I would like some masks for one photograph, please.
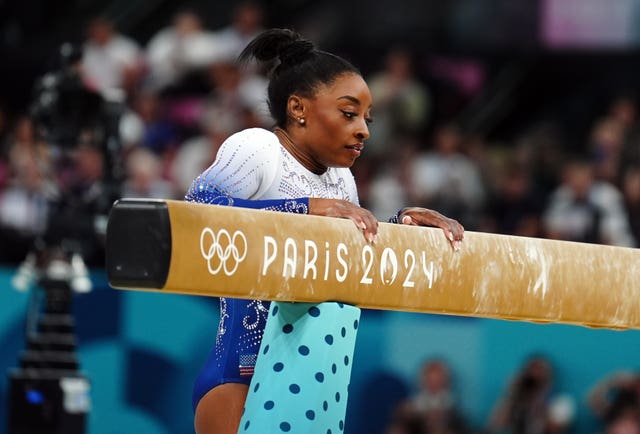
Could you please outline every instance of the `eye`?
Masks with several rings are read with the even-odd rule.
[[[357,115],[357,113],[352,112],[344,110],[340,110],[347,119],[352,119],[356,117]]]
[[[352,119],[356,118],[358,115],[358,113],[345,110],[341,110],[341,111],[346,118],[351,120]],[[365,116],[364,120],[368,125],[372,123],[373,123],[373,117],[369,116]]]

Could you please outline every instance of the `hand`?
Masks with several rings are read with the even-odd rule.
[[[464,235],[464,229],[462,225],[455,220],[444,216],[436,211],[418,207],[409,207],[403,209],[400,213],[398,220],[403,224],[422,226],[429,226],[441,228],[454,249],[459,250],[461,246]]]
[[[362,230],[366,240],[375,243],[377,239],[378,227],[378,222],[374,215],[369,211],[350,202],[344,200],[332,199],[309,198],[309,214],[322,216],[344,218],[352,220],[360,230]]]

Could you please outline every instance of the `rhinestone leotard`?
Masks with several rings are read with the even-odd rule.
[[[184,200],[194,202],[267,209],[285,212],[308,213],[308,197],[342,199],[358,204],[357,190],[351,171],[346,168],[330,168],[323,174],[314,174],[303,166],[282,146],[274,133],[264,129],[252,128],[237,133],[229,137],[222,145],[213,164],[195,179]],[[267,301],[220,298],[220,319],[214,346],[196,380],[192,400],[194,410],[201,397],[216,385],[229,382],[249,384],[251,379],[266,321],[269,305]]]

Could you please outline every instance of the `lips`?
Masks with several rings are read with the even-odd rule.
[[[346,148],[360,152],[364,149],[364,144],[362,143],[356,143],[358,144],[350,145],[346,146]]]

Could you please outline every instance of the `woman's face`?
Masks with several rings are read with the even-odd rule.
[[[353,73],[345,73],[337,78],[332,84],[320,87],[312,98],[302,98],[305,102],[305,124],[302,141],[297,144],[317,163],[325,167],[351,167],[364,148],[364,142],[369,136],[368,124],[371,120],[371,114],[372,96],[366,83],[360,75]]]

